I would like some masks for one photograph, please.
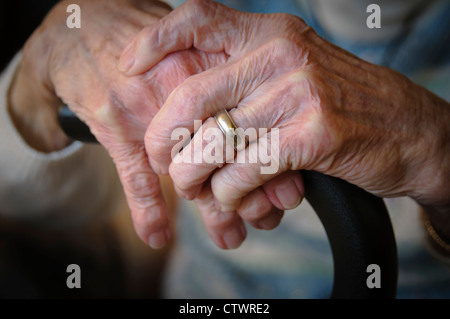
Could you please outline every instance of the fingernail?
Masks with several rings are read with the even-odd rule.
[[[282,210],[276,209],[270,216],[258,222],[256,226],[260,229],[269,230],[273,229],[281,222],[281,218],[284,212]],[[278,215],[280,217],[278,218],[274,218],[274,214]]]
[[[150,235],[149,238],[148,243],[151,248],[155,249],[159,249],[165,246],[166,243],[170,235],[167,228],[167,230],[165,230],[159,231]]]
[[[302,196],[296,184],[293,180],[288,181],[288,182],[278,186],[275,189],[275,193],[277,197],[284,209],[289,210],[287,209],[292,209],[296,207],[300,204],[302,200]]]
[[[224,242],[227,249],[233,249],[239,247],[245,238],[246,237],[246,233],[245,226],[243,225],[238,226],[240,227],[236,227],[225,233],[222,238]]]
[[[125,50],[120,59],[118,66],[118,68],[121,72],[126,73],[132,68],[135,63],[135,60],[134,47],[131,43]]]

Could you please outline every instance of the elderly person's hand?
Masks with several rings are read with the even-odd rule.
[[[448,103],[394,71],[368,63],[322,39],[299,18],[285,14],[258,14],[242,13],[211,1],[188,1],[151,27],[144,29],[122,54],[120,68],[128,75],[136,75],[149,69],[169,53],[193,47],[206,52],[224,53],[229,56],[227,63],[191,77],[176,88],[155,117],[146,133],[145,140],[152,167],[159,173],[170,173],[179,192],[190,198],[195,197],[199,200],[215,198],[217,206],[224,212],[235,212],[244,202],[242,198],[282,172],[297,170],[313,170],[344,179],[382,197],[411,196],[433,216],[437,228],[450,235],[450,107]],[[258,139],[275,145],[274,128],[279,129],[279,170],[269,174],[261,174],[262,161],[253,163],[248,159],[258,157],[256,143],[249,143],[245,163],[179,163],[171,160],[172,149],[176,144],[170,134],[177,128],[185,128],[194,133],[194,120],[202,120],[206,126],[215,124],[210,118],[220,109],[228,109],[237,126],[243,128],[268,128],[269,132]],[[201,187],[210,182],[213,194],[204,194]]]
[[[104,0],[100,1],[77,1],[81,8],[81,29],[69,29],[66,25],[68,1],[61,2],[52,10],[43,23],[29,39],[23,50],[21,65],[10,93],[10,115],[27,142],[39,151],[49,152],[61,149],[71,142],[64,134],[57,123],[56,114],[62,103],[66,104],[85,122],[102,145],[106,148],[116,165],[131,211],[137,233],[142,240],[157,249],[166,243],[170,235],[168,214],[159,184],[159,179],[149,165],[143,141],[146,128],[170,92],[187,77],[226,60],[225,54],[208,54],[194,50],[178,53],[169,57],[151,72],[135,78],[129,78],[120,73],[116,67],[121,51],[144,26],[155,22],[172,10],[168,6],[157,1]]]
[[[15,124],[26,141],[38,151],[49,152],[62,149],[71,142],[62,131],[57,122],[56,115],[61,104],[67,104],[89,127],[98,140],[108,151],[115,163],[131,210],[134,224],[140,238],[154,248],[162,247],[168,240],[170,235],[169,217],[159,184],[159,178],[150,167],[144,144],[144,134],[150,122],[172,90],[189,76],[226,62],[228,57],[223,53],[206,53],[192,49],[170,55],[148,73],[132,78],[125,76],[116,68],[122,50],[143,27],[156,22],[172,10],[166,5],[157,1],[143,0],[139,1],[117,0],[87,1],[77,1],[81,8],[81,29],[69,29],[66,25],[67,14],[66,9],[70,2],[60,2],[51,12],[24,47],[21,65],[10,91],[10,102],[9,111]],[[273,206],[264,193],[257,196],[259,202],[265,202],[268,211],[277,211],[268,227],[275,227],[281,217],[278,209]],[[236,238],[226,234],[226,219],[220,224],[226,247],[237,245],[225,238]],[[284,174],[287,179],[300,178],[298,174]],[[294,188],[294,201],[298,201],[301,196]],[[242,238],[246,233],[239,233]]]

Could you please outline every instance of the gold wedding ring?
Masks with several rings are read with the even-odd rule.
[[[246,145],[245,140],[240,133],[235,123],[227,111],[224,109],[217,112],[214,117],[219,127],[227,139],[227,142],[230,138],[233,142],[234,149],[238,151],[245,149]]]

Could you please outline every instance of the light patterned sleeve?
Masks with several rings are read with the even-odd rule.
[[[27,144],[16,129],[8,112],[8,90],[20,61],[21,55],[19,52],[0,76],[0,82],[0,217],[59,224],[84,222],[112,212],[120,195],[121,187],[113,164],[106,151],[99,145],[92,145],[75,142],[63,150],[46,154],[36,151]]]

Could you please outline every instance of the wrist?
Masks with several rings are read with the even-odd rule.
[[[415,166],[416,176],[412,187],[413,191],[410,195],[414,199],[421,205],[429,217],[431,223],[438,233],[442,233],[445,237],[450,238],[450,125],[450,104],[436,96],[423,88],[423,92],[421,101],[424,106],[424,110],[420,117],[422,123],[421,134],[423,137],[423,142],[418,144],[417,150],[420,159]]]

